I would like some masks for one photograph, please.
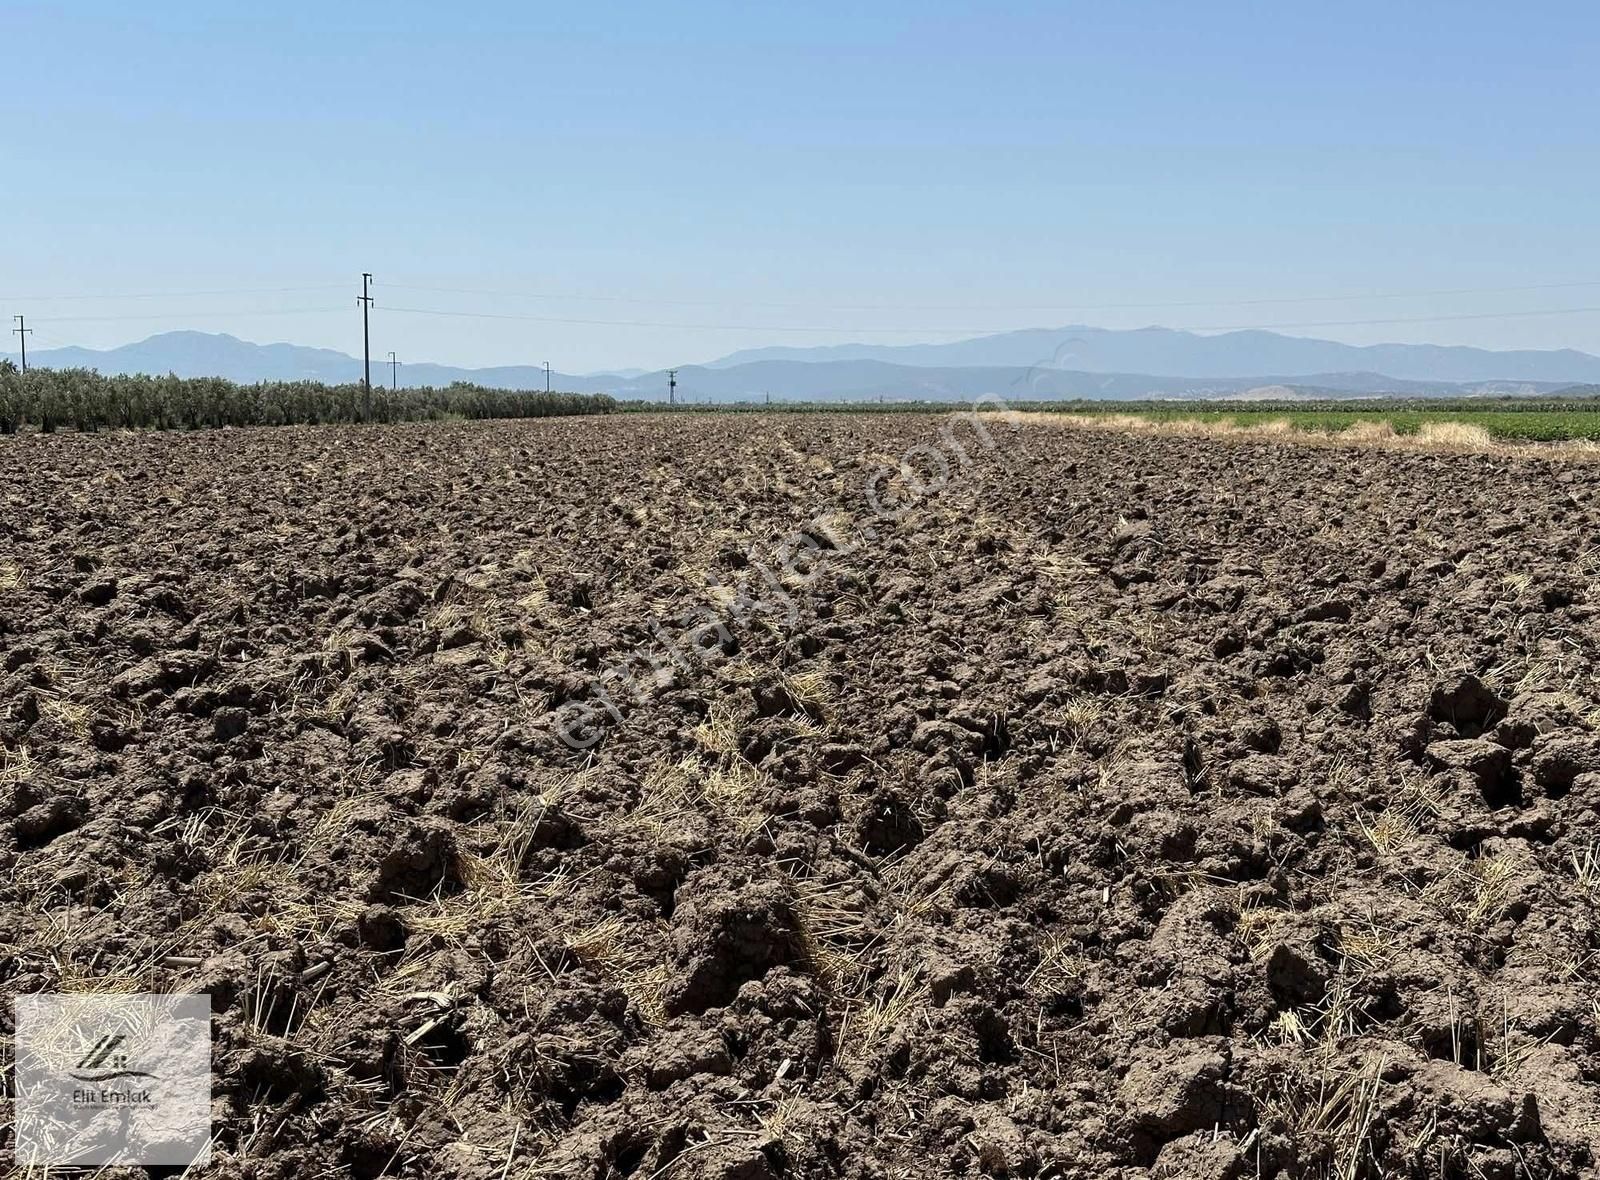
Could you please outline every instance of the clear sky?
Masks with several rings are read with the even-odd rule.
[[[1589,2],[959,4],[928,0],[852,4],[292,3],[238,6],[213,3],[1,3],[0,315],[28,314],[33,346],[110,346],[179,326],[359,351],[358,272],[375,272],[374,353],[470,365],[550,361],[561,371],[692,362],[759,345],[934,340],[1035,325],[1279,326],[1325,338],[1600,349],[1600,313],[1498,316],[1600,306],[1600,6]]]

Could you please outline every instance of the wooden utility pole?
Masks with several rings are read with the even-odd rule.
[[[546,394],[550,393],[551,389],[551,369],[550,362],[546,361],[543,364],[546,380]]]
[[[372,276],[370,272],[362,272],[362,295],[357,299],[363,311],[364,365],[363,392],[364,398],[363,418],[367,421],[371,421],[370,331],[368,314],[372,299],[369,294],[369,286]]]
[[[388,355],[391,362],[391,392],[397,391],[397,368],[399,363],[396,358],[396,353],[391,350]]]
[[[13,329],[13,333],[18,335],[21,343],[21,373],[27,373],[26,338],[33,330],[26,327],[24,315],[19,314],[15,316],[18,326]]]

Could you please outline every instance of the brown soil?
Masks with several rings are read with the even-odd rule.
[[[1565,1177],[1594,1176],[1600,1127],[1600,709],[1595,689],[1600,468],[1492,456],[1338,451],[1277,441],[1141,436],[990,424],[993,443],[937,417],[701,416],[4,440],[0,478],[0,990],[205,989],[214,999],[218,1177],[635,1177]],[[870,476],[894,512],[875,514],[864,490]],[[949,484],[918,496],[943,459]]]

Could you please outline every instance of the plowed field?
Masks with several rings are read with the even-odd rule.
[[[213,1008],[217,1177],[719,1177],[1592,1177],[1600,1133],[1600,650],[1600,464],[1131,434],[921,416],[706,416],[681,416],[0,439],[0,991],[206,991]]]

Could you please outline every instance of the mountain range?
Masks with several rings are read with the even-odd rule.
[[[740,351],[710,363],[712,367],[729,367],[760,361],[872,360],[921,367],[964,366],[1039,366],[1095,372],[1138,373],[1164,377],[1212,378],[1267,374],[1307,377],[1328,373],[1375,373],[1399,380],[1431,382],[1525,381],[1566,383],[1600,380],[1600,357],[1572,350],[1532,351],[1494,351],[1472,347],[1401,344],[1357,346],[1254,329],[1206,335],[1157,327],[1117,330],[1078,325],[1054,329],[1030,329],[940,344],[885,345],[853,344],[799,348],[773,347]]]
[[[1516,351],[1406,344],[1357,346],[1255,330],[1208,336],[1162,328],[1123,330],[1073,326],[1012,332],[941,344],[895,345],[856,344],[744,350],[701,365],[677,368],[679,395],[686,400],[961,400],[991,394],[1012,400],[1063,398],[1355,397],[1382,394],[1459,396],[1536,394],[1582,383],[1600,383],[1600,357],[1572,350]],[[361,379],[362,361],[339,351],[286,344],[256,344],[227,335],[177,330],[104,352],[72,347],[33,352],[29,363],[46,368],[87,367],[106,373],[175,373],[181,376],[223,376],[237,381],[280,380],[354,381]],[[410,362],[397,370],[400,385],[443,385],[462,380],[503,388],[543,389],[547,373],[537,366],[467,368]],[[580,375],[551,372],[552,388],[612,393],[623,398],[664,400],[668,373],[628,371]],[[374,384],[392,376],[387,362],[373,362]]]

